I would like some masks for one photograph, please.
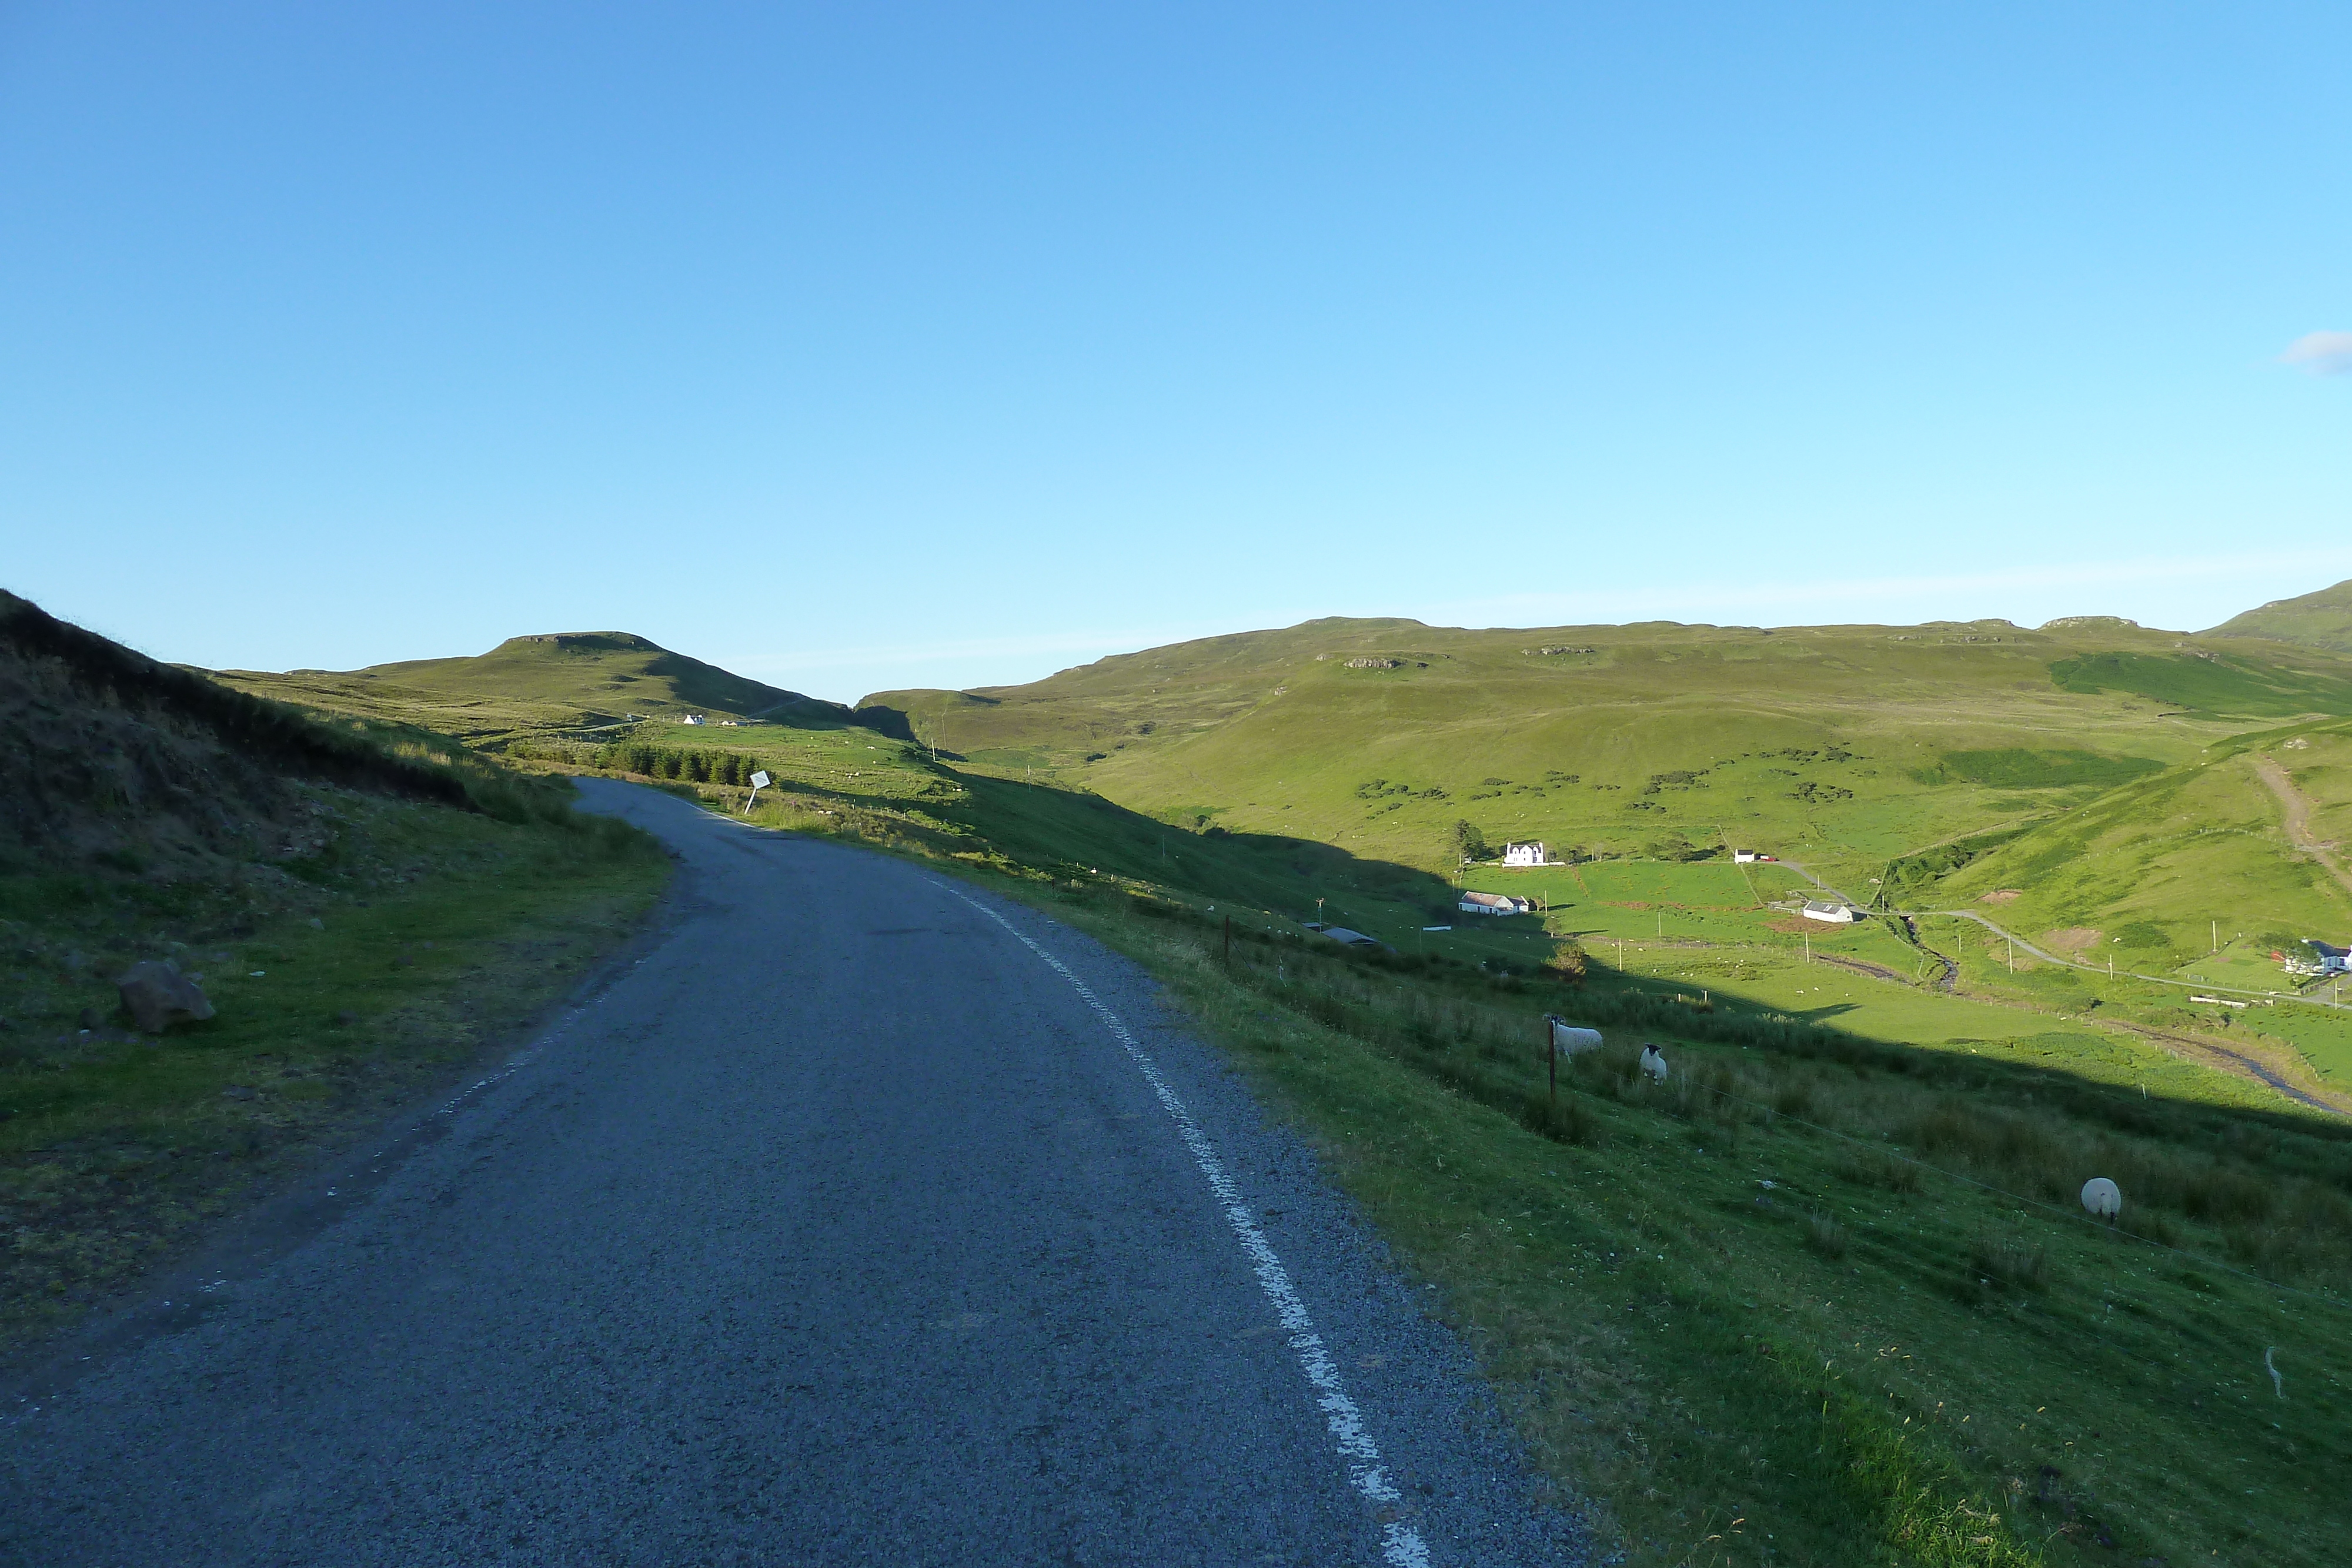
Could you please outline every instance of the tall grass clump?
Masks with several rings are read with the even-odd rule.
[[[2042,1291],[2050,1283],[2047,1247],[2014,1238],[1979,1237],[1971,1242],[1968,1261],[1970,1273],[1977,1281],[2018,1290]]]

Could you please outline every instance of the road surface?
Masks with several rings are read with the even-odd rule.
[[[411,1135],[370,1147],[301,1197],[309,1228],[265,1262],[185,1271],[16,1394],[0,1424],[0,1562],[27,1564],[871,1564],[1579,1563],[1589,1548],[1528,1472],[1477,1391],[1465,1358],[1289,1135],[1273,1127],[1131,966],[1043,917],[889,858],[733,825],[662,793],[592,780],[590,801],[659,832],[683,862],[661,928],[531,1048]]]

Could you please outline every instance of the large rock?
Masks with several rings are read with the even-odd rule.
[[[133,966],[116,981],[123,1006],[140,1030],[159,1034],[174,1022],[207,1020],[215,1017],[215,1009],[199,987],[169,961],[145,961]]]

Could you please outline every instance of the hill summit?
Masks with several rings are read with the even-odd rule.
[[[281,674],[225,671],[221,677],[247,691],[318,707],[415,723],[476,742],[522,730],[589,727],[693,713],[799,724],[846,723],[850,712],[841,706],[768,685],[672,651],[640,634],[608,630],[527,634],[512,637],[480,655],[397,662],[345,672],[302,669]]]
[[[2207,635],[2269,639],[2336,652],[2352,652],[2352,579],[2312,593],[2272,601],[2241,614],[2212,629]]]

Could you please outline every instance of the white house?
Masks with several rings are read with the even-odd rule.
[[[1757,852],[1750,850],[1735,850],[1733,857],[1736,863],[1742,864],[1754,863],[1760,858]]]
[[[690,726],[705,726],[707,721],[704,716],[694,714],[683,715],[678,720],[680,724]]]
[[[1850,905],[1842,903],[1827,901],[1810,901],[1805,904],[1801,912],[1804,917],[1826,924],[1847,925],[1854,923],[1858,913]]]
[[[1540,866],[1547,863],[1545,844],[1540,841],[1507,843],[1503,864],[1508,866]]]
[[[2352,950],[2337,946],[2316,938],[2306,939],[2306,945],[2317,959],[2316,965],[2300,964],[2292,958],[2287,961],[2288,972],[2330,977],[2352,972]]]
[[[1505,916],[1530,912],[1532,905],[1528,899],[1488,893],[1470,891],[1462,894],[1457,907],[1464,913]]]

